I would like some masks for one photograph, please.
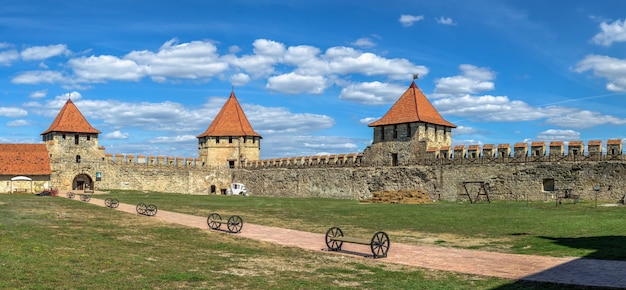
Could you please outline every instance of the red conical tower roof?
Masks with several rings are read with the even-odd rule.
[[[410,86],[385,115],[380,119],[368,125],[370,127],[408,123],[421,122],[456,128],[455,125],[443,119],[441,116],[413,81]]]
[[[48,129],[40,134],[43,135],[52,132],[80,133],[84,133],[97,134],[102,133],[90,125],[86,119],[70,99],[69,98]]]
[[[233,136],[247,136],[262,137],[254,131],[242,109],[235,96],[234,92],[231,92],[230,96],[218,114],[205,132],[196,137],[199,138],[210,136],[214,137]]]

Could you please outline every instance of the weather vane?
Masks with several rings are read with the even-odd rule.
[[[414,75],[413,73],[413,80],[415,80],[419,78],[419,76],[416,72]]]

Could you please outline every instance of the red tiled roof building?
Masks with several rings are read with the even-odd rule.
[[[0,192],[6,192],[27,193],[40,192],[46,189],[50,188],[50,182],[51,168],[47,150],[45,144],[0,144],[0,174],[2,181],[8,181],[1,184]]]
[[[197,136],[199,144],[199,155],[205,165],[214,166],[226,166],[233,168],[241,166],[242,162],[251,161],[260,159],[260,143],[261,135],[254,131],[238,101],[234,93],[232,91],[226,102],[205,132]]]
[[[368,125],[374,128],[374,135],[373,144],[368,148],[369,162],[391,165],[421,158],[429,147],[451,146],[451,129],[457,126],[445,120],[438,112],[413,81],[409,87],[383,117]]]

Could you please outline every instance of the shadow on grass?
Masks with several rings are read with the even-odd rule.
[[[542,239],[550,240],[555,244],[578,249],[591,249],[596,251],[587,255],[583,258],[610,260],[626,261],[626,240],[626,236],[606,236],[590,237],[568,238],[556,238],[541,236]]]
[[[510,284],[495,289],[561,289],[565,288],[572,289],[603,289],[626,288],[626,236],[607,236],[591,237],[569,238],[556,238],[543,236],[539,238],[550,240],[556,244],[572,248],[583,249],[593,249],[595,251],[581,258],[570,261],[549,269],[524,277],[520,280]]]

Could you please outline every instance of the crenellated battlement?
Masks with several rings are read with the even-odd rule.
[[[115,154],[107,153],[104,160],[107,165],[126,165],[139,166],[180,167],[209,168],[203,162],[201,158],[163,156],[152,156],[128,154]]]
[[[243,164],[243,168],[250,169],[277,168],[305,168],[328,167],[353,167],[360,166],[362,162],[363,153],[351,153],[347,154],[340,154],[324,155],[306,156],[282,158],[278,158],[262,160],[248,161]]]
[[[496,145],[492,144],[476,145],[455,145],[451,155],[449,151],[451,146],[443,146],[439,148],[433,147],[429,147],[426,152],[426,157],[423,161],[427,164],[432,164],[434,160],[453,160],[458,162],[460,160],[474,160],[470,163],[476,164],[476,159],[487,160],[489,163],[494,162],[500,162],[504,163],[513,162],[537,162],[580,161],[623,160],[623,154],[622,139],[609,139],[604,143],[600,140],[588,140],[586,148],[584,142],[579,140],[566,142],[562,141],[552,141],[548,144],[544,141],[522,142],[513,144],[512,149],[510,144],[500,144]],[[423,163],[417,160],[415,160],[419,164]]]

